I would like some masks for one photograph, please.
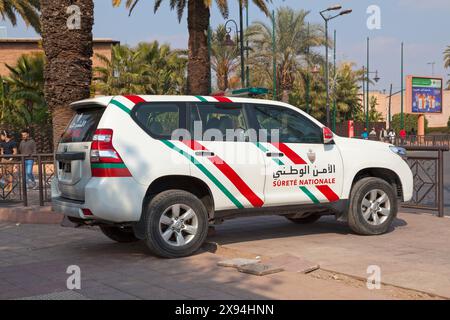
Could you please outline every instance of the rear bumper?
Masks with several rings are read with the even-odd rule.
[[[89,219],[83,213],[82,209],[84,208],[84,203],[60,197],[53,197],[52,200],[52,211],[63,214],[63,215],[71,217],[85,219]]]
[[[139,184],[132,178],[91,178],[85,189],[85,202],[75,201],[62,197],[56,182],[52,183],[52,210],[67,216],[89,220],[99,220],[116,223],[131,222],[139,221],[141,216],[143,200],[147,190],[144,186]],[[87,216],[83,214],[83,209],[89,209],[93,215]]]

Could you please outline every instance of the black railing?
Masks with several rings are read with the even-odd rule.
[[[405,146],[424,146],[428,147],[439,146],[450,146],[450,135],[427,135],[423,136],[415,135],[408,135],[405,139],[398,136],[395,139],[395,144]]]
[[[444,217],[444,157],[444,152],[449,151],[449,145],[435,146],[424,146],[404,145],[408,152],[408,163],[413,173],[414,183],[413,199],[409,202],[403,204],[403,207],[417,209],[422,209],[426,210],[437,211],[439,217]]]
[[[54,166],[54,154],[37,154],[32,156],[18,155],[0,155],[0,203],[21,203],[25,206],[36,204],[44,206],[46,202],[51,201],[51,188],[50,183],[55,171]],[[34,160],[32,173],[35,179],[35,184],[28,180],[26,174],[26,162],[31,159]]]

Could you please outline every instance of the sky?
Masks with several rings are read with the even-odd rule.
[[[350,15],[342,16],[330,21],[330,34],[337,29],[337,61],[354,61],[359,68],[366,62],[366,38],[370,37],[370,71],[377,70],[381,80],[370,90],[388,90],[392,82],[395,91],[400,89],[400,54],[401,42],[404,42],[405,75],[409,74],[431,76],[432,70],[431,62],[435,62],[434,75],[443,77],[447,80],[450,69],[444,69],[443,52],[450,43],[448,31],[450,27],[450,1],[446,0],[288,0],[274,0],[269,9],[275,9],[283,6],[310,11],[307,19],[312,23],[324,23],[318,12],[334,4],[341,4],[344,9],[354,9]],[[175,48],[187,48],[188,33],[187,33],[186,14],[180,24],[175,13],[169,9],[168,0],[164,1],[159,11],[154,15],[153,8],[154,0],[141,0],[130,18],[125,7],[113,8],[110,0],[95,0],[95,16],[94,37],[103,38],[112,38],[124,44],[134,45],[142,41],[158,40],[165,43],[169,43]],[[8,37],[36,37],[36,34],[21,22],[15,28],[6,21],[0,21],[0,26],[6,26]],[[369,17],[367,10],[372,4],[380,7],[381,29],[369,29],[366,24]],[[271,22],[260,10],[251,3],[249,11],[250,22],[258,21]],[[212,11],[211,23],[213,27],[225,21],[214,4]],[[230,8],[230,18],[238,20],[238,0],[229,0]]]

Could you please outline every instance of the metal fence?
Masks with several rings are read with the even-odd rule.
[[[444,152],[449,151],[449,145],[435,146],[419,146],[409,145],[405,146],[409,153],[407,161],[413,173],[414,183],[413,199],[409,202],[403,204],[403,207],[410,208],[437,211],[439,217],[444,217],[444,210]]]
[[[450,146],[450,135],[427,135],[423,136],[413,135],[409,135],[404,139],[397,136],[395,140],[395,145],[410,146],[424,146],[428,147],[435,146]]]
[[[4,155],[0,156],[0,203],[21,203],[25,206],[34,205],[44,206],[46,202],[51,201],[51,191],[50,182],[55,173],[54,162],[54,154],[38,154],[33,156],[15,155]],[[26,166],[29,159],[33,160],[32,172],[36,183],[29,182],[26,175]]]

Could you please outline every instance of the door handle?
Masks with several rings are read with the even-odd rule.
[[[276,157],[284,157],[284,154],[282,153],[267,153],[267,155],[266,153],[267,157],[275,158]]]
[[[204,151],[200,151],[195,153],[196,156],[207,157],[213,157],[215,156],[214,152]]]

